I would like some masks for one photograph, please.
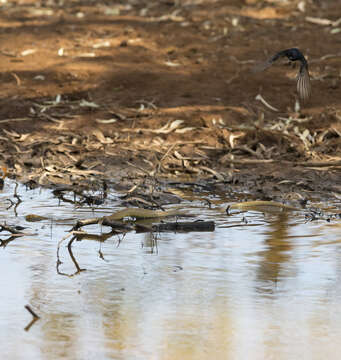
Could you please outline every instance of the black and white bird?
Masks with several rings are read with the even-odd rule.
[[[307,102],[311,95],[311,88],[310,77],[308,67],[308,63],[307,61],[299,49],[295,48],[291,48],[284,50],[280,51],[274,55],[269,59],[263,63],[256,65],[253,69],[254,72],[264,71],[269,67],[277,60],[282,57],[286,57],[292,62],[296,61],[300,61],[300,66],[299,71],[297,75],[297,90],[299,97],[302,102]]]

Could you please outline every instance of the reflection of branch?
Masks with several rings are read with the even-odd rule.
[[[0,247],[1,247],[5,248],[8,244],[17,238],[19,236],[11,236],[7,239],[3,240],[0,239]]]
[[[124,238],[126,234],[127,233],[124,233],[120,234],[113,230],[109,233],[101,234],[102,235],[97,235],[85,236],[86,239],[100,241],[100,248],[98,251],[99,256],[101,260],[107,261],[104,257],[104,255],[101,250],[101,246],[104,241],[114,235],[117,235],[118,239],[117,246],[118,248],[121,242]]]
[[[7,231],[11,233],[11,236],[4,240],[0,239],[0,247],[4,247],[4,248],[12,241],[19,237],[26,235],[32,235],[30,234],[26,234],[19,231],[24,229],[24,228],[20,226],[14,226],[4,225],[0,225],[0,232],[5,231]]]
[[[98,241],[102,243],[112,236],[118,234],[114,229],[110,232],[99,235],[93,234],[89,234],[83,231],[72,231],[67,235],[58,243],[57,252],[57,258],[56,269],[58,274],[65,276],[72,277],[79,274],[81,272],[87,269],[81,269],[73,253],[72,248],[72,244],[75,240],[79,241],[84,240],[93,240]],[[68,274],[63,272],[58,269],[62,263],[59,255],[60,247],[63,241],[70,237],[72,236],[71,240],[69,241],[67,246],[70,257],[72,261],[76,268],[76,271],[72,274]],[[104,260],[103,255],[100,251],[100,257]]]
[[[126,235],[126,233],[121,233],[123,234],[117,234],[118,238],[117,247],[118,248],[120,244],[123,240]]]
[[[14,203],[11,199],[7,198],[9,199],[5,199],[10,202],[10,205],[5,209],[8,210],[14,205]]]
[[[77,237],[73,237],[70,242],[69,242],[67,247],[68,247],[69,254],[77,270],[74,274],[75,275],[79,274],[81,271],[85,271],[87,269],[81,269],[78,264],[78,263],[73,254],[72,249],[72,243],[76,238]]]
[[[79,274],[81,272],[87,270],[85,269],[81,269],[76,259],[73,254],[72,249],[72,245],[73,241],[77,238],[76,235],[73,236],[69,242],[67,246],[70,257],[76,268],[76,271],[72,274],[68,274],[60,271],[59,268],[59,266],[63,263],[60,261],[59,254],[59,250],[61,242],[71,235],[74,232],[70,232],[67,237],[64,238],[59,242],[57,252],[57,260],[56,269],[58,274],[61,275],[69,277],[72,277]]]
[[[148,238],[147,236],[141,244],[141,247],[144,248],[149,249],[148,253],[153,254],[155,253],[158,254],[158,247],[157,243],[158,239],[158,234],[156,233],[150,232]]]
[[[4,225],[0,225],[0,232],[4,231],[8,231],[9,232],[15,236],[20,236],[27,235],[29,234],[25,234],[19,231],[25,229],[25,227],[19,226],[12,226],[6,225],[2,224]]]
[[[99,256],[100,260],[101,258],[102,260],[107,262],[107,261],[104,257],[103,253],[102,252],[100,248],[98,251]]]
[[[17,216],[17,208],[22,201],[18,194],[17,193],[18,183],[16,183],[15,186],[14,193],[14,197],[17,198],[18,201],[17,202],[14,207],[15,216]]]
[[[14,210],[15,216],[17,216],[17,212],[16,210],[19,205],[22,201],[18,194],[17,193],[18,183],[16,183],[15,186],[14,193],[13,195],[16,199],[17,197],[17,202],[14,202],[14,201],[10,199],[5,199],[8,200],[10,203],[10,205],[6,210],[10,209],[14,204]]]

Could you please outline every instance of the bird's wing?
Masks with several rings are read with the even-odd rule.
[[[307,102],[311,94],[311,86],[309,72],[307,66],[301,65],[298,75],[297,80],[297,90],[299,97],[303,102]]]
[[[279,52],[274,55],[269,59],[267,61],[256,64],[252,69],[253,72],[260,72],[265,70],[271,66],[275,61],[282,57],[287,56],[287,50],[284,50]]]

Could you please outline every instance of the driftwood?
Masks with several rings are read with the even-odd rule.
[[[258,200],[254,201],[251,201],[236,203],[233,204],[228,206],[225,213],[229,214],[230,210],[253,211],[267,212],[284,211],[297,211],[301,210],[295,207],[283,204],[278,202],[272,201],[263,201]]]
[[[122,223],[120,220],[123,220],[124,218],[131,217],[137,219],[150,219],[163,217],[176,216],[189,216],[184,213],[177,210],[162,211],[160,210],[152,210],[136,208],[127,208],[116,212],[108,216],[79,220],[76,224],[71,230],[77,230],[86,225],[98,224],[111,227],[119,232],[125,232],[130,231],[134,228],[131,225]]]

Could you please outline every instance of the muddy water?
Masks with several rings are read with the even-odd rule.
[[[214,219],[217,226],[215,232],[179,234],[163,233],[156,240],[148,234],[128,233],[124,238],[115,236],[101,243],[89,239],[73,243],[73,254],[79,267],[86,270],[71,277],[65,276],[77,272],[65,245],[61,247],[59,275],[56,270],[57,260],[56,254],[57,244],[77,218],[86,218],[110,213],[114,209],[102,208],[93,213],[89,208],[76,209],[72,204],[58,201],[49,190],[27,190],[22,186],[18,186],[17,193],[22,201],[16,208],[7,199],[17,202],[12,183],[7,183],[0,197],[1,223],[25,226],[28,234],[15,240],[0,248],[0,351],[8,359],[203,359],[212,358],[218,359],[336,359],[341,347],[341,223],[320,221],[305,223],[304,214],[291,213],[267,214],[252,212],[227,217],[218,211],[200,208],[200,204],[190,203],[190,210],[202,219]],[[24,216],[31,213],[50,216],[48,221],[27,223]],[[28,330],[23,330],[33,318],[25,308],[28,303],[40,317]],[[110,202],[115,203],[115,195],[111,195]]]

